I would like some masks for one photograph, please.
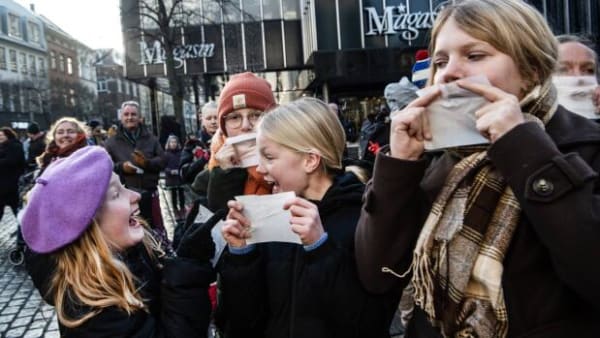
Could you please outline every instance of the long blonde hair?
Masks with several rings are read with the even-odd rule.
[[[266,137],[275,142],[294,151],[305,153],[316,153],[321,156],[321,164],[326,173],[331,174],[335,171],[343,168],[342,163],[345,140],[344,130],[338,118],[325,102],[315,98],[305,97],[277,107],[264,116],[258,126],[258,130]]]
[[[71,328],[79,326],[108,307],[114,306],[129,314],[139,310],[147,310],[142,299],[135,286],[134,281],[135,277],[124,262],[115,256],[105,238],[98,223],[94,220],[79,239],[61,250],[54,254],[57,264],[48,292],[53,297],[58,318],[61,324]],[[152,255],[153,250],[159,250],[157,243],[147,231],[143,241],[147,251]],[[74,306],[88,312],[74,314]]]

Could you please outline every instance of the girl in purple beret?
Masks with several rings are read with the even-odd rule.
[[[54,161],[37,180],[28,197],[28,202],[22,216],[22,233],[28,247],[26,258],[27,269],[35,285],[48,303],[55,306],[62,337],[206,337],[211,309],[207,289],[215,276],[209,260],[213,255],[215,247],[209,232],[221,215],[217,215],[205,223],[192,225],[184,235],[176,253],[157,241],[146,225],[139,217],[139,194],[124,187],[112,170],[113,164],[107,152],[102,147],[90,146],[76,151],[68,157]]]

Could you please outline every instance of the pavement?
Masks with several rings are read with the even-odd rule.
[[[43,337],[52,338],[59,337],[58,324],[53,308],[44,302],[35,288],[24,267],[12,265],[8,259],[9,251],[15,247],[16,239],[17,221],[9,207],[4,210],[4,215],[0,223],[0,337],[13,338],[22,337],[26,338]],[[164,223],[170,238],[172,238],[175,221],[175,217],[171,206],[169,193],[159,188]],[[191,197],[186,193],[187,201]]]

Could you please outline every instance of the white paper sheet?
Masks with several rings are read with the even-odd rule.
[[[590,119],[596,119],[600,118],[596,108],[593,102],[593,94],[598,84],[596,77],[592,76],[553,76],[553,82],[557,90],[558,103],[562,105],[569,111]]]
[[[295,192],[286,192],[282,193],[269,195],[252,195],[236,196],[235,199],[244,205],[243,214],[251,222],[251,237],[246,240],[247,244],[270,242],[285,242],[301,244],[301,241],[298,235],[292,232],[290,223],[291,215],[289,211],[282,208],[285,202],[295,197]]]
[[[476,121],[475,112],[489,102],[481,96],[460,87],[455,82],[438,86],[441,90],[441,96],[428,106],[427,111],[433,140],[425,142],[425,150],[435,150],[469,145],[488,144],[488,140],[480,134],[476,127]],[[488,80],[485,76],[477,76],[464,79],[467,81],[484,84],[490,84]],[[437,87],[429,87],[416,92],[419,97],[423,96],[435,89]]]
[[[240,160],[240,164],[235,167],[245,168],[255,166],[259,164],[259,159],[258,152],[256,148],[256,133],[247,133],[226,139],[226,144],[231,144],[235,149],[238,156]]]

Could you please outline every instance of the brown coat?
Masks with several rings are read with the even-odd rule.
[[[509,319],[509,337],[590,337],[598,335],[595,320],[600,317],[600,197],[600,181],[597,174],[600,170],[600,125],[571,113],[560,107],[544,131],[533,123],[527,123],[516,127],[494,143],[487,152],[491,160],[502,172],[519,201],[523,211],[504,262],[503,287]],[[356,235],[356,253],[360,277],[365,287],[372,292],[382,293],[392,288],[404,288],[411,276],[401,279],[380,270],[387,267],[400,274],[408,270],[417,238],[432,203],[457,159],[447,154],[417,161],[405,161],[392,158],[380,152],[377,157],[373,177],[364,196],[364,204]],[[439,335],[427,320],[423,311],[417,308],[406,337],[435,337]]]

